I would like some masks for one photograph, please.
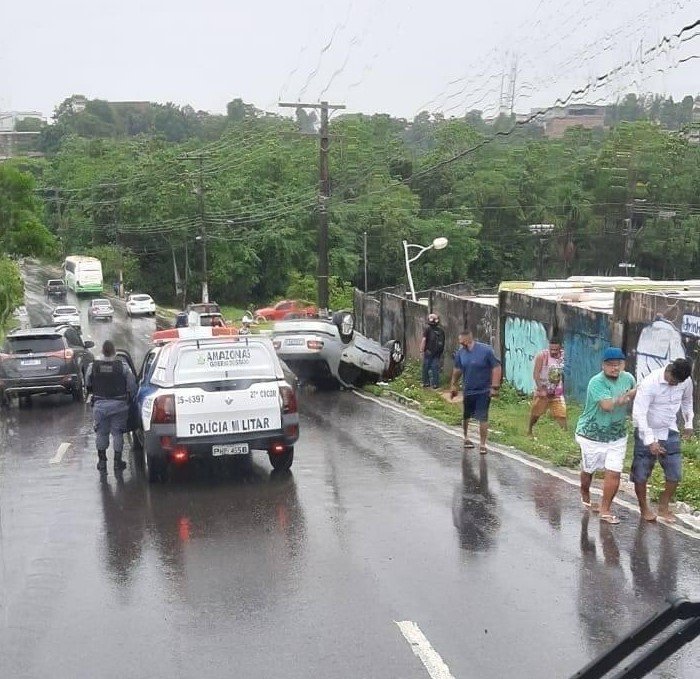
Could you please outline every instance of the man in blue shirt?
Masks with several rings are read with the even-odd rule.
[[[467,330],[460,333],[459,340],[461,347],[454,357],[454,366],[451,382],[451,397],[455,398],[457,394],[457,385],[459,378],[463,376],[463,414],[464,448],[475,447],[468,437],[468,424],[472,417],[479,422],[480,446],[480,454],[487,454],[488,415],[491,398],[497,396],[502,378],[502,370],[500,362],[489,345],[475,341],[471,331]]]

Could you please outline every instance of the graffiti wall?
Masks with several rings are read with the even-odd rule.
[[[663,318],[659,318],[642,329],[637,341],[636,352],[636,377],[638,381],[642,379],[651,372],[659,368],[664,367],[670,362],[677,358],[684,358],[686,354],[680,330],[674,324]]]
[[[540,351],[547,348],[548,344],[547,332],[543,324],[537,321],[508,316],[505,321],[504,334],[504,349],[505,377],[515,388],[524,393],[530,393],[534,390],[533,367],[534,358]]]
[[[601,371],[602,353],[611,344],[610,315],[569,305],[561,305],[561,321],[563,328],[563,343],[565,354],[565,387],[567,396],[581,403],[585,402],[588,383],[591,377]]]

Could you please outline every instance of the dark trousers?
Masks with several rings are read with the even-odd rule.
[[[422,382],[423,386],[430,386],[435,388],[439,387],[441,367],[441,355],[434,355],[429,352],[424,352],[423,358],[422,375]]]

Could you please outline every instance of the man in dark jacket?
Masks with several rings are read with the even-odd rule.
[[[126,432],[130,401],[135,397],[137,388],[134,376],[131,371],[116,355],[115,345],[107,339],[103,344],[101,356],[90,364],[86,373],[86,386],[93,394],[93,415],[96,434],[96,444],[98,455],[97,469],[102,472],[106,471],[107,458],[106,454],[111,434],[114,453],[114,468],[117,473],[126,468],[126,464],[122,459],[124,440],[122,435]]]
[[[428,324],[424,331],[421,343],[421,351],[423,358],[422,383],[424,387],[431,387],[434,389],[439,389],[440,376],[442,359],[445,345],[445,333],[439,322],[439,316],[432,312],[428,317]]]

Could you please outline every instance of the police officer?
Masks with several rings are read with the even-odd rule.
[[[126,430],[130,402],[136,393],[136,382],[131,370],[117,357],[113,341],[107,340],[102,345],[102,355],[89,366],[86,375],[86,386],[93,394],[93,413],[98,457],[97,470],[106,471],[107,458],[106,453],[111,433],[114,453],[114,471],[118,472],[126,468],[126,464],[122,459],[124,441],[122,436]]]

